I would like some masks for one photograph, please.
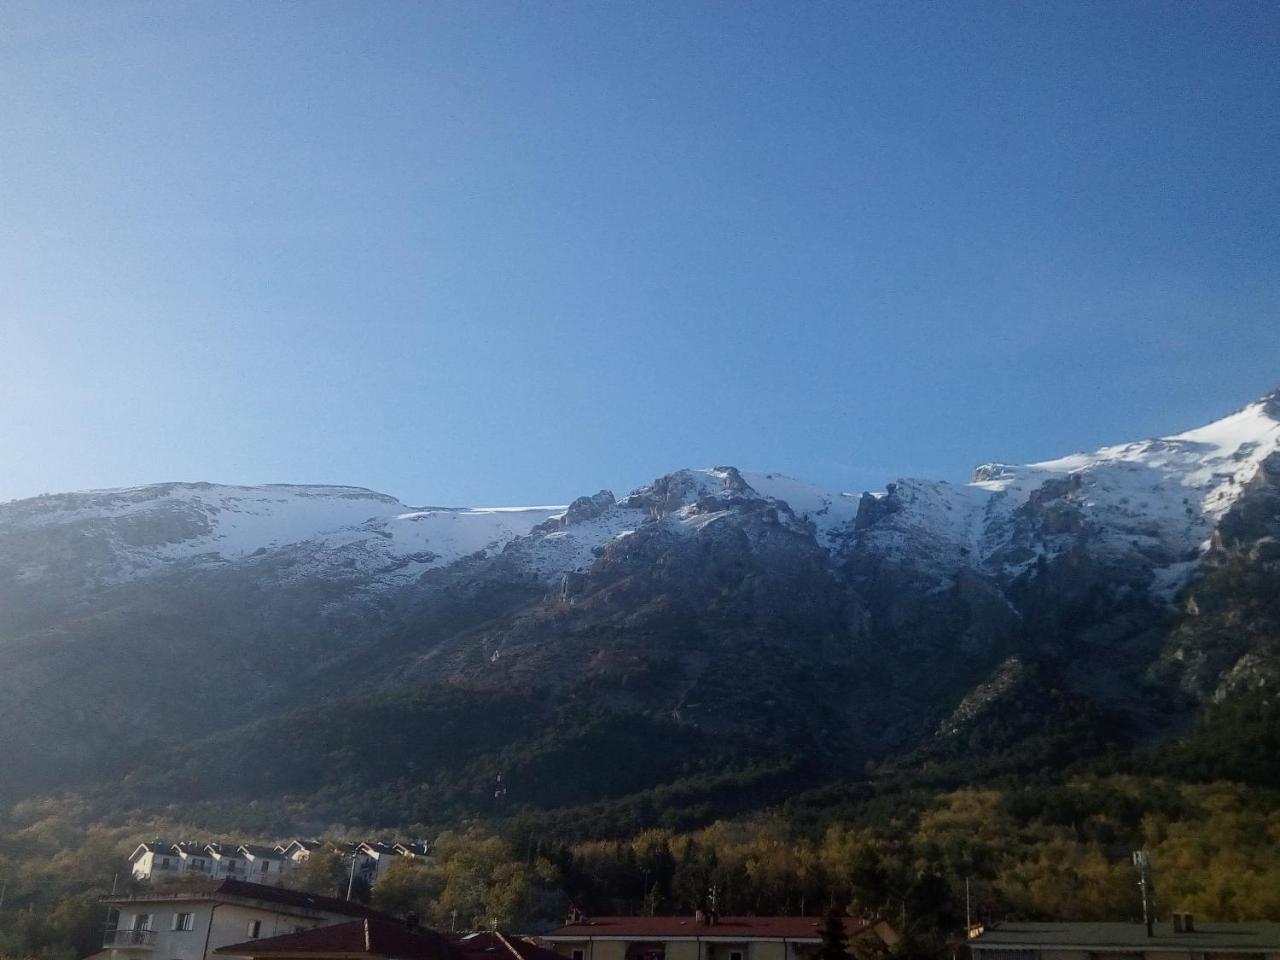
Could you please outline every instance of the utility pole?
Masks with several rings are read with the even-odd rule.
[[[358,851],[358,848],[352,852],[350,873],[349,876],[349,882],[346,895],[346,900],[350,901],[353,889],[355,868]]]
[[[968,938],[972,929],[971,909],[970,886],[970,880],[966,875],[965,882],[966,923],[966,939]]]
[[[1142,897],[1143,917],[1148,938],[1152,937],[1154,921],[1152,899],[1152,888],[1149,856],[1145,850],[1133,851],[1133,862],[1139,873],[1139,885]]]
[[[3,908],[4,899],[7,887],[7,879],[0,881],[0,908]]]

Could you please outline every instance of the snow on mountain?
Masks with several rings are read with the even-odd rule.
[[[852,524],[857,515],[859,497],[845,493],[834,493],[780,474],[770,473],[742,472],[741,477],[760,495],[773,500],[786,503],[799,519],[813,524],[819,543],[830,550],[835,546],[840,534]]]
[[[979,558],[991,493],[973,485],[957,485],[945,482],[904,478],[891,485],[884,494],[864,498],[863,528],[849,546],[862,554],[893,558],[922,569],[932,569],[948,577],[957,567],[973,565]]]
[[[1209,425],[1174,435],[1112,446],[1024,466],[989,464],[979,467],[972,486],[992,494],[986,510],[983,554],[988,559],[1005,554],[1020,532],[1018,517],[1031,506],[1047,510],[1055,501],[1075,512],[1092,535],[1092,550],[1136,554],[1157,568],[1157,588],[1168,593],[1191,571],[1199,554],[1208,547],[1214,525],[1236,500],[1266,457],[1280,450],[1280,404],[1275,393]],[[1038,552],[1051,551],[1055,539],[1062,540],[1078,532],[1060,511],[1061,524],[1041,524]],[[1023,554],[1033,545],[1023,542]]]
[[[111,582],[157,572],[178,563],[220,565],[293,549],[306,557],[292,576],[322,573],[328,568],[347,570],[347,575],[392,574],[395,581],[479,552],[494,552],[565,508],[559,507],[436,509],[416,510],[389,496],[356,487],[272,485],[254,487],[193,483],[175,483],[43,497],[0,504],[0,534],[29,546],[43,532],[45,544],[80,543],[81,557],[100,581]],[[38,579],[66,557],[66,550],[31,549],[18,575],[21,580]]]
[[[607,543],[654,522],[691,534],[764,503],[777,509],[777,521],[815,539],[835,557],[888,557],[946,574],[966,565],[1013,577],[1045,557],[1084,543],[1091,553],[1128,559],[1149,570],[1158,590],[1171,591],[1189,574],[1218,521],[1269,455],[1280,449],[1280,392],[1206,426],[1168,437],[1122,444],[1029,465],[985,464],[968,485],[905,478],[876,496],[834,493],[776,473],[740,471],[732,467],[678,470],[637,489],[618,502],[607,490],[564,506],[414,509],[387,495],[356,487],[271,485],[258,487],[181,483],[41,497],[0,505],[0,573],[24,582],[61,569],[74,553],[87,575],[104,583],[134,578],[179,564],[274,563],[290,577],[366,578],[370,588],[411,583],[423,573],[469,557],[501,555],[546,581],[589,566]]]

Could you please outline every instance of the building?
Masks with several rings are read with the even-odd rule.
[[[461,935],[441,934],[411,922],[404,923],[384,918],[366,918],[340,924],[267,939],[251,940],[222,947],[215,951],[215,960],[368,960],[391,958],[398,960],[561,960],[561,955],[545,949],[527,940],[496,931]]]
[[[461,935],[449,935],[451,944],[460,955],[460,960],[561,960],[562,955],[538,945],[529,939],[494,931],[470,933]]]
[[[1280,923],[1198,923],[1192,914],[1174,914],[1171,922],[1154,924],[1150,937],[1143,923],[1029,923],[1015,922],[989,925],[971,930],[969,944],[975,960],[1280,960]]]
[[[414,859],[431,860],[433,845],[426,841],[397,842],[392,849],[402,857]]]
[[[158,881],[178,878],[182,872],[182,864],[170,841],[158,839],[140,844],[131,854],[129,858],[132,874],[136,880]]]
[[[393,842],[375,841],[333,843],[319,840],[296,839],[285,845],[274,845],[184,841],[175,843],[157,839],[139,845],[130,856],[130,870],[136,879],[163,883],[167,881],[197,877],[216,879],[231,878],[278,885],[282,878],[318,851],[327,850],[336,851],[349,866],[354,859],[354,875],[370,886],[378,881],[389,864],[400,858],[410,858],[425,862],[431,860],[432,844],[424,840]]]
[[[182,866],[181,872],[184,876],[205,877],[212,876],[213,862],[204,844],[193,842],[178,842],[173,845],[173,849]]]
[[[276,885],[280,884],[292,862],[284,854],[280,848],[256,844],[244,844],[238,847],[237,852],[246,864],[245,879],[251,882]]]
[[[285,858],[296,866],[307,860],[313,852],[323,849],[325,845],[323,841],[311,839],[295,839],[280,849]]]
[[[389,864],[401,856],[395,845],[379,841],[366,841],[357,845],[354,850],[355,864],[354,868],[356,875],[360,877],[371,887],[378,881]]]
[[[227,944],[332,925],[358,918],[381,916],[360,904],[231,879],[221,880],[198,880],[137,896],[106,898],[102,901],[111,911],[101,953],[94,956],[106,960],[208,960],[214,950]]]
[[[334,925],[260,940],[254,938],[221,947],[215,951],[215,958],[241,958],[245,960],[357,960],[361,958],[394,958],[398,960],[458,960],[457,955],[443,936],[431,930],[413,927],[389,918],[365,918]]]
[[[248,862],[240,851],[240,847],[235,847],[230,844],[210,843],[205,848],[212,862],[211,876],[217,878],[248,879]]]
[[[718,917],[700,912],[694,916],[612,917],[580,918],[539,937],[540,941],[562,956],[575,960],[809,960],[818,950],[823,919],[804,917]],[[887,948],[898,942],[895,932],[884,922],[845,918],[844,923],[850,942],[861,937],[875,937]]]

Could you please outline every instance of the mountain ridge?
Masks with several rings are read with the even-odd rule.
[[[183,743],[234,754],[237,736],[265,743],[298,712],[327,727],[344,715],[374,717],[359,705],[401,695],[426,698],[400,716],[425,743],[416,774],[435,786],[395,786],[397,810],[413,809],[415,789],[460,811],[484,808],[483,777],[615,731],[641,723],[679,747],[624,781],[628,790],[653,790],[681,769],[708,776],[755,763],[838,773],[953,748],[1014,709],[1023,728],[1068,731],[1072,711],[1096,726],[1080,742],[1103,743],[1172,735],[1208,704],[1261,691],[1280,671],[1268,630],[1208,635],[1199,606],[1232,616],[1231,576],[1273,583],[1271,548],[1280,522],[1280,398],[1277,391],[1199,429],[1023,466],[980,464],[970,484],[903,478],[878,493],[840,494],[777,474],[720,467],[674,471],[619,498],[606,489],[558,507],[413,508],[383,493],[345,486],[171,484],[35,498],[0,504],[0,706],[27,793],[112,778],[155,785],[138,753],[164,756],[213,793]],[[499,703],[514,690],[540,701],[528,728],[496,729],[463,766],[433,742],[470,704]],[[585,785],[555,795],[572,804],[598,800]],[[269,777],[263,791],[288,789]]]

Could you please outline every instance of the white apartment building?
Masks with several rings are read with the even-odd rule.
[[[227,844],[211,843],[206,848],[212,863],[212,869],[211,874],[213,878],[248,879],[248,862],[241,852],[241,848]]]
[[[237,851],[246,864],[246,873],[244,878],[251,882],[274,885],[278,885],[282,880],[288,868],[292,866],[292,861],[288,860],[280,848],[255,844],[242,844]]]
[[[356,874],[364,879],[372,887],[378,881],[388,865],[402,855],[393,845],[379,841],[361,842],[355,849],[353,855],[355,859],[354,869]]]
[[[166,840],[156,839],[150,842],[140,844],[129,857],[133,877],[137,879],[159,881],[178,878],[183,873],[183,863],[174,849],[175,845]]]
[[[296,839],[285,846],[184,841],[174,843],[158,839],[139,845],[130,856],[131,872],[136,879],[163,883],[167,881],[196,878],[221,879],[228,878],[275,885],[318,850],[337,850],[355,876],[371,886],[379,880],[390,863],[400,858],[413,858],[430,862],[432,847],[428,841],[421,840],[392,843],[381,841],[334,843],[317,840]]]
[[[173,843],[158,839],[138,846],[130,856],[131,872],[136,879],[161,883],[175,880],[193,878],[223,879],[228,878],[273,884],[278,884],[294,863],[277,847],[253,844],[234,845],[229,844],[185,842]]]
[[[282,848],[282,855],[295,866],[305,862],[311,855],[315,851],[323,849],[326,845],[324,841],[312,839],[296,839]]]
[[[321,927],[378,914],[361,904],[232,879],[217,881],[202,881],[138,896],[107,898],[103,901],[111,910],[101,953],[94,956],[105,960],[206,960],[217,947]]]

